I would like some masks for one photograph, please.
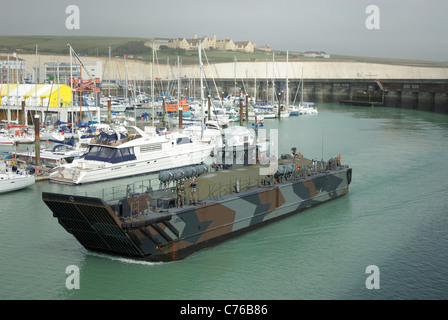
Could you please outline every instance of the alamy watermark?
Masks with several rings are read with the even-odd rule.
[[[259,160],[261,164],[269,163],[269,167],[265,168],[265,167],[260,168],[260,175],[271,175],[277,170],[279,153],[278,152],[278,129],[270,129],[269,134],[270,132],[269,143],[269,154],[265,153],[265,158],[260,158]],[[262,141],[267,141],[266,130],[259,130],[259,139]]]
[[[270,129],[268,134],[268,130],[264,129],[258,129],[256,134],[254,129],[248,128],[249,132],[242,135],[224,135],[225,147],[225,154],[221,153],[220,148],[216,148],[214,160],[216,165],[237,164],[254,164],[259,163],[264,165],[269,163],[269,167],[260,167],[259,175],[272,175],[277,170],[279,154],[278,149],[279,145],[278,140],[278,129]],[[250,149],[245,149],[246,144],[255,147]],[[258,145],[258,154],[255,148],[256,145]],[[257,143],[261,140],[261,144]]]
[[[65,13],[69,15],[66,19],[65,24],[66,28],[70,30],[80,30],[80,10],[78,6],[74,5],[70,5],[66,7]],[[376,29],[376,30],[380,29],[380,10],[378,6],[374,5],[370,5],[366,7],[365,13],[369,15],[365,21],[365,25],[367,29],[372,30]]]
[[[65,282],[66,288],[70,290],[75,289],[80,289],[80,273],[79,269],[80,268],[75,265],[70,265],[66,267],[65,273],[70,275],[67,278]]]
[[[70,30],[75,29],[77,30],[80,29],[80,11],[78,6],[74,5],[70,5],[66,7],[65,13],[70,15],[66,18],[65,24],[66,28]]]
[[[365,284],[367,289],[371,290],[372,289],[380,289],[380,271],[378,266],[374,265],[370,265],[366,267],[365,273],[370,275],[366,278]]]
[[[374,5],[370,5],[366,8],[365,12],[366,14],[370,14],[367,18],[365,22],[365,25],[367,29],[371,30],[376,29],[380,29],[380,11],[378,6]]]

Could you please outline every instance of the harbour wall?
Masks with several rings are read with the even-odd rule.
[[[208,64],[205,60],[202,68],[206,96],[231,95],[240,93],[247,94],[251,97],[256,96],[259,101],[267,100],[272,102],[272,96],[282,92],[282,98],[286,101],[286,92],[289,91],[289,102],[300,100],[303,79],[303,101],[318,103],[341,103],[341,101],[364,102],[362,105],[383,105],[387,107],[402,108],[448,113],[448,67],[442,67],[401,65],[347,61],[316,60],[304,61],[275,61],[267,59],[262,61]],[[112,58],[110,62],[106,57],[82,57],[84,65],[100,60],[103,66],[103,94],[108,94],[109,88],[105,84],[109,79],[123,83],[125,71],[128,79],[135,88],[151,94],[151,78],[155,81],[155,95],[171,93],[176,98],[179,79],[181,95],[200,97],[200,84],[201,70],[199,65],[191,65],[181,66],[158,63],[153,67],[151,63],[133,60],[127,60],[125,69],[124,59]],[[41,56],[40,62],[70,62],[68,56]],[[34,69],[36,59],[34,55],[20,55],[26,62],[27,71]],[[113,85],[110,89],[111,94],[123,94],[124,86]],[[286,90],[286,79],[288,80],[290,90]]]
[[[303,88],[303,102],[312,102],[316,105],[323,103],[349,104],[363,106],[380,106],[428,111],[440,113],[448,113],[448,83],[444,81],[413,81],[411,85],[409,80],[396,80],[392,82],[382,82],[384,86],[384,91],[379,88],[375,81],[347,80],[343,81],[337,80],[331,81],[311,80],[305,82]],[[256,89],[249,86],[254,84],[253,80],[248,80],[249,88],[245,88],[240,85],[235,88],[233,80],[220,80],[214,84],[204,80],[206,100],[208,95],[212,97],[232,95],[241,93],[253,98],[256,93],[257,101],[278,104],[278,90],[272,93],[272,82],[259,84]],[[298,103],[301,99],[301,85],[290,82],[289,93],[289,103]],[[187,86],[192,84],[183,84],[187,87],[182,90],[181,96],[200,98],[200,93],[197,82],[190,90]],[[156,85],[155,96],[169,95],[177,100],[177,88],[175,87],[170,92],[162,91]],[[123,88],[114,87],[110,93],[114,95],[124,95]],[[282,103],[286,102],[286,90],[282,90]],[[145,83],[146,93],[150,94],[150,83]],[[285,79],[275,80],[277,89],[281,81],[285,82]],[[108,95],[108,89],[103,86],[103,94]],[[169,87],[168,83],[161,82],[162,86]],[[275,100],[271,98],[275,93]],[[243,97],[243,104],[246,104]]]
[[[376,81],[373,80],[329,81],[324,82],[311,80],[304,84],[304,101],[310,101],[317,104],[322,103],[346,103],[354,105],[367,106],[380,106],[428,111],[440,113],[448,113],[448,82],[444,80],[437,81],[433,80],[417,80],[411,81],[407,79],[399,79],[391,81],[381,81],[383,89],[380,88]]]

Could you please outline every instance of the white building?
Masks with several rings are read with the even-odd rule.
[[[0,57],[0,83],[23,83],[23,80],[25,68],[25,61],[17,57],[15,53],[12,55],[4,56]]]
[[[52,62],[44,63],[43,67],[40,70],[40,83],[47,82],[45,83],[55,82],[53,83],[65,84],[69,85],[69,81],[71,74],[75,78],[90,79],[94,79],[99,78],[101,83],[103,74],[102,65],[102,61],[96,61],[95,64],[84,65],[84,67],[81,67],[80,64],[72,64],[72,73],[70,73],[70,63],[60,62]]]

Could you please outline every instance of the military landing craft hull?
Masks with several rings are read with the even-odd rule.
[[[194,252],[314,206],[347,194],[351,180],[352,169],[347,166],[334,165],[322,170],[312,169],[310,162],[298,161],[294,158],[294,162],[302,164],[301,169],[286,176],[262,176],[242,181],[241,178],[251,170],[258,170],[256,166],[240,167],[237,172],[240,184],[217,182],[217,175],[227,175],[222,171],[206,174],[198,178],[198,204],[176,209],[173,188],[166,188],[162,191],[149,191],[139,194],[128,193],[126,197],[108,201],[100,198],[49,193],[43,192],[43,200],[51,210],[61,225],[79,241],[87,250],[149,261],[171,261],[181,259]],[[213,180],[213,184],[206,184]]]

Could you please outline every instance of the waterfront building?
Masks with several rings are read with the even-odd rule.
[[[0,83],[23,83],[24,81],[25,61],[22,59],[17,57],[16,53],[12,54],[14,55],[9,55],[0,57]]]
[[[0,102],[1,106],[20,106],[24,100],[25,102],[25,106],[33,106],[58,107],[71,105],[71,89],[68,85],[48,84],[0,84]]]
[[[58,120],[63,122],[72,121],[77,121],[81,118],[82,122],[95,121],[99,121],[100,117],[100,107],[96,107],[83,102],[81,108],[75,95],[74,102],[72,107],[72,100],[71,87],[63,84],[53,84],[0,84],[0,121],[13,122],[26,124],[32,120],[32,114],[41,114],[42,119],[50,120],[53,124]]]
[[[79,65],[62,62],[50,62],[44,63],[43,68],[40,68],[40,78],[43,82],[50,83],[52,82],[60,84],[65,84],[70,85],[69,81],[71,74],[73,78],[92,79],[98,79],[102,80],[103,71],[102,66],[102,61],[96,61],[93,63],[86,65],[81,69]],[[70,67],[73,69],[70,71]]]

